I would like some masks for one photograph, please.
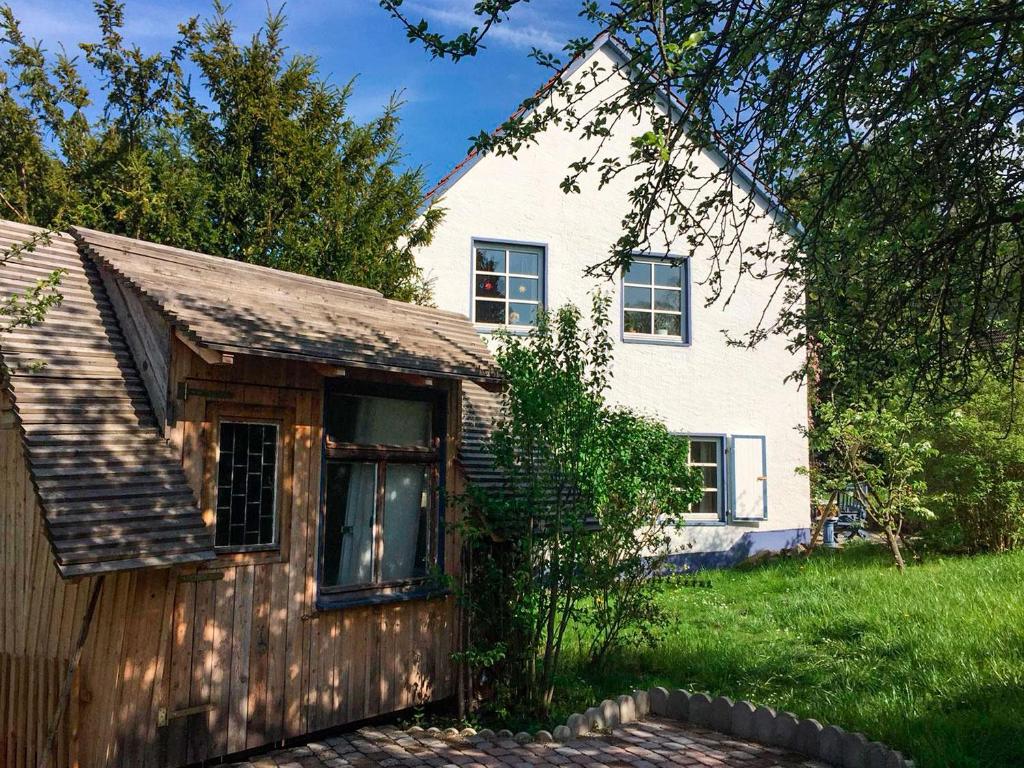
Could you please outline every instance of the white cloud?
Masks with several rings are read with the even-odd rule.
[[[540,11],[538,7],[523,3],[514,7],[507,19],[491,27],[484,41],[484,46],[490,41],[513,48],[524,49],[536,48],[552,52],[560,51],[569,36],[569,28],[556,17]],[[407,10],[419,14],[430,22],[434,22],[450,32],[467,31],[474,26],[482,26],[484,19],[473,13],[473,0],[421,0],[405,5]],[[575,0],[568,0],[556,4],[562,6],[563,12],[571,10]]]

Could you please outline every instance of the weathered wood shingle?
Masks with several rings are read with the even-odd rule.
[[[487,382],[498,380],[491,356],[468,320],[463,315],[386,299],[375,291],[75,227],[72,231],[81,249],[149,300],[181,332],[199,345],[215,351],[304,360],[342,366],[347,365],[426,375],[465,378]]]
[[[479,488],[498,489],[503,485],[503,476],[497,468],[488,446],[495,423],[500,414],[501,395],[487,390],[470,382],[464,382],[463,387],[463,431],[459,454],[459,461],[467,480]]]
[[[177,457],[161,437],[137,369],[95,265],[79,253],[71,236],[55,233],[48,244],[39,245],[0,268],[0,299],[22,292],[55,269],[65,270],[59,289],[64,301],[49,310],[41,323],[0,336],[0,354],[9,373],[7,388],[23,437],[30,472],[37,492],[58,567],[64,577],[213,558],[212,542]],[[12,245],[26,241],[40,230],[0,221],[0,250],[6,252]]]

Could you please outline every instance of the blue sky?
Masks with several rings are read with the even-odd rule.
[[[431,60],[419,44],[409,44],[400,25],[379,8],[376,0],[294,0],[284,6],[289,21],[284,38],[291,51],[315,55],[321,62],[321,72],[339,85],[357,77],[349,112],[359,120],[371,119],[394,92],[402,91],[406,104],[402,112],[403,145],[409,165],[423,165],[428,184],[436,180],[465,154],[470,136],[497,125],[549,75],[527,56],[532,46],[557,53],[568,38],[594,33],[577,15],[580,0],[535,0],[517,9],[510,21],[496,27],[486,49],[475,58],[457,63]],[[28,37],[42,40],[51,51],[61,42],[70,52],[78,42],[96,40],[97,30],[90,0],[8,0]],[[175,37],[177,23],[193,15],[209,15],[210,2],[127,0],[125,37],[146,50],[167,50]],[[404,9],[411,16],[427,18],[440,31],[457,31],[471,26],[473,0],[405,0]],[[234,0],[228,15],[246,38],[259,27],[267,13],[267,0]],[[270,6],[276,10],[281,4],[272,0]]]

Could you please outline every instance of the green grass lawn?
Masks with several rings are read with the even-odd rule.
[[[641,687],[663,685],[748,700],[854,730],[903,750],[922,768],[942,766],[1024,766],[1024,553],[970,558],[937,558],[912,566],[901,576],[877,548],[861,545],[838,554],[820,553],[809,559],[777,560],[753,569],[710,573],[711,588],[672,587],[663,598],[672,619],[659,646],[651,649],[628,649],[597,669],[572,661],[559,692],[558,719],[604,698]]]

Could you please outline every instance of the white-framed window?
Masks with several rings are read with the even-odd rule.
[[[623,273],[622,288],[622,307],[623,335],[625,340],[652,340],[682,342],[688,341],[688,265],[685,259],[637,257]]]
[[[473,319],[476,324],[489,326],[530,327],[536,325],[538,312],[544,307],[544,287],[543,283],[545,248],[537,246],[477,240],[473,243]]]
[[[687,521],[704,522],[717,522],[724,519],[725,501],[725,441],[723,437],[711,436],[690,436],[689,461],[691,466],[699,469],[702,475],[703,493],[701,500],[694,504],[686,517]]]

